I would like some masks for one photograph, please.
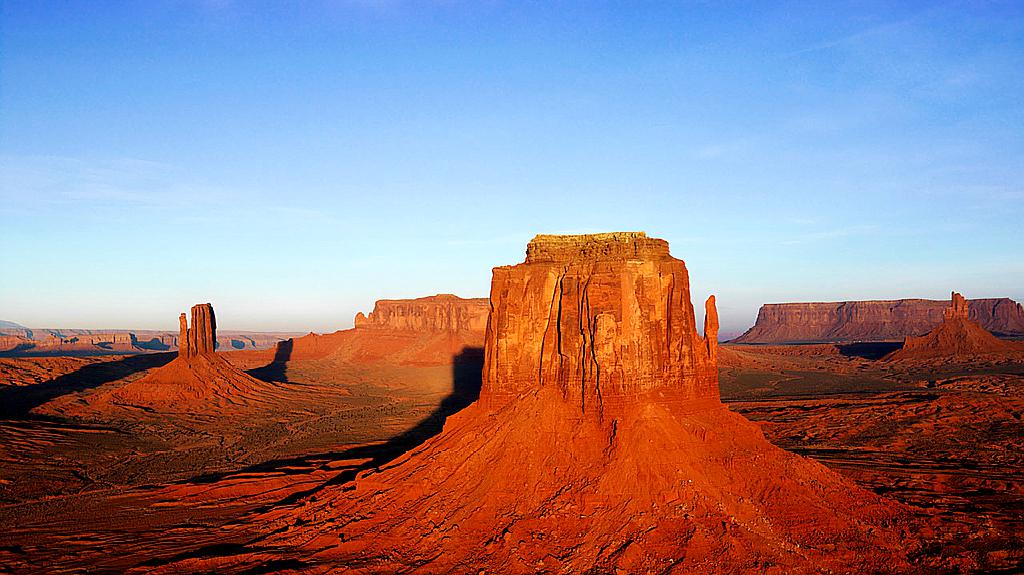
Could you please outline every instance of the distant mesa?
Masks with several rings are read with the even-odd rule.
[[[0,327],[0,354],[8,356],[37,356],[56,355],[77,356],[148,353],[178,350],[180,335],[177,331],[47,328]],[[215,348],[221,350],[256,350],[269,348],[295,334],[286,332],[221,331],[215,335]]]
[[[941,324],[948,303],[940,300],[902,299],[900,300],[765,304],[760,308],[755,326],[732,342],[752,344],[845,342],[853,341],[898,341],[910,336],[921,336]],[[990,332],[1003,337],[1024,336],[1024,306],[1008,298],[970,300],[966,302],[968,317]]]
[[[958,293],[952,291],[950,305],[944,310],[942,323],[924,336],[906,338],[902,348],[893,352],[884,358],[888,361],[907,361],[952,360],[1008,354],[1024,354],[1024,344],[1001,340],[994,336],[976,321],[970,319],[969,303]]]
[[[21,329],[28,329],[26,327],[15,322],[4,320],[0,320],[0,329],[4,328]]]
[[[378,300],[368,316],[360,312],[355,316],[354,325],[356,329],[389,329],[455,333],[476,331],[483,332],[486,326],[489,309],[489,303],[487,298],[464,299],[451,294],[440,294],[416,299]]]
[[[370,314],[359,313],[355,316],[354,328],[327,334],[309,334],[279,343],[274,350],[276,361],[285,363],[296,360],[323,360],[328,363],[340,361],[355,364],[387,363],[401,365],[448,365],[467,348],[482,349],[489,310],[488,298],[463,298],[450,294],[439,294],[432,296],[410,299],[378,300]]]
[[[697,333],[685,263],[669,255],[667,242],[636,233],[537,237],[528,245],[525,263],[494,268],[480,400],[448,418],[441,433],[388,465],[359,475],[353,483],[326,486],[291,510],[276,510],[263,518],[261,549],[273,549],[277,560],[315,557],[319,567],[358,566],[359,572],[646,573],[705,573],[762,571],[768,566],[790,573],[909,571],[905,556],[914,544],[909,515],[900,505],[869,492],[815,462],[784,451],[767,442],[756,425],[729,411],[719,400],[717,370],[717,316],[714,298],[707,300],[704,335]],[[257,570],[267,556],[258,551],[194,565],[186,561],[165,565],[168,572],[195,569],[240,572]]]

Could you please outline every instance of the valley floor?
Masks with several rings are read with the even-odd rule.
[[[447,366],[321,360],[281,361],[268,352],[232,352],[224,354],[231,363],[275,387],[256,404],[223,405],[213,412],[184,407],[181,412],[157,413],[125,404],[96,408],[95,396],[131,382],[171,359],[165,355],[76,358],[0,359],[0,573],[46,573],[143,571],[181,558],[236,554],[255,538],[245,518],[315,496],[322,486],[350,481],[359,470],[380,465],[439,431],[446,417],[473,401],[479,388],[479,357],[471,355]],[[925,571],[1012,571],[1024,568],[1024,363],[1006,362],[901,367],[879,361],[868,352],[837,353],[833,346],[727,346],[722,349],[720,380],[723,401],[733,410],[760,424],[767,438],[783,448],[816,459],[870,489],[907,504],[937,525],[920,563]],[[299,563],[266,565],[262,573],[285,570]]]

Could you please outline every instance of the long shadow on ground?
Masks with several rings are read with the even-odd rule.
[[[870,360],[877,360],[892,352],[902,348],[904,342],[883,342],[858,342],[842,344],[837,344],[840,354],[847,357],[857,357]]]
[[[288,339],[277,343],[275,350],[275,355],[271,363],[261,367],[247,370],[247,374],[257,379],[268,382],[288,382],[286,370],[287,364],[291,357],[294,344],[293,339]]]
[[[28,417],[32,409],[60,396],[93,388],[127,377],[135,373],[163,366],[172,361],[176,356],[176,352],[171,353],[147,354],[131,356],[118,360],[87,365],[71,373],[65,374],[47,382],[24,386],[5,386],[0,389],[0,418],[14,419]]]
[[[349,460],[366,460],[365,462],[345,469],[328,482],[311,490],[293,494],[278,505],[300,499],[328,485],[342,484],[352,480],[361,471],[382,466],[440,433],[447,418],[468,406],[479,398],[482,381],[483,349],[478,347],[466,347],[452,358],[452,390],[431,414],[406,431],[380,444],[363,445],[336,452],[273,460],[230,472],[200,475],[189,479],[184,483],[214,483],[239,474],[263,473],[304,474],[316,469],[329,469],[334,462]]]

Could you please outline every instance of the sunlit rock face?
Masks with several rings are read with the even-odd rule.
[[[655,393],[671,399],[717,400],[717,316],[712,298],[708,303],[708,325],[715,333],[706,338],[697,334],[685,262],[670,256],[667,242],[635,232],[564,236],[538,235],[528,244],[526,261],[521,264],[494,268],[490,300],[492,311],[487,331],[483,397],[497,405],[520,393],[542,388],[555,388],[583,411],[602,414],[606,408],[633,397]]]

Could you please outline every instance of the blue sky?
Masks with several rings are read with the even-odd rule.
[[[223,329],[335,330],[377,299],[447,293],[486,297],[492,267],[522,261],[526,242],[536,233],[641,230],[670,241],[673,254],[689,264],[695,304],[715,292],[726,332],[748,328],[763,302],[945,296],[954,288],[969,297],[1024,296],[1024,5],[1018,2],[896,3],[557,3],[345,1],[304,2],[44,2],[3,0],[0,26],[0,318],[32,326],[175,328],[177,313],[195,302],[212,301]]]

